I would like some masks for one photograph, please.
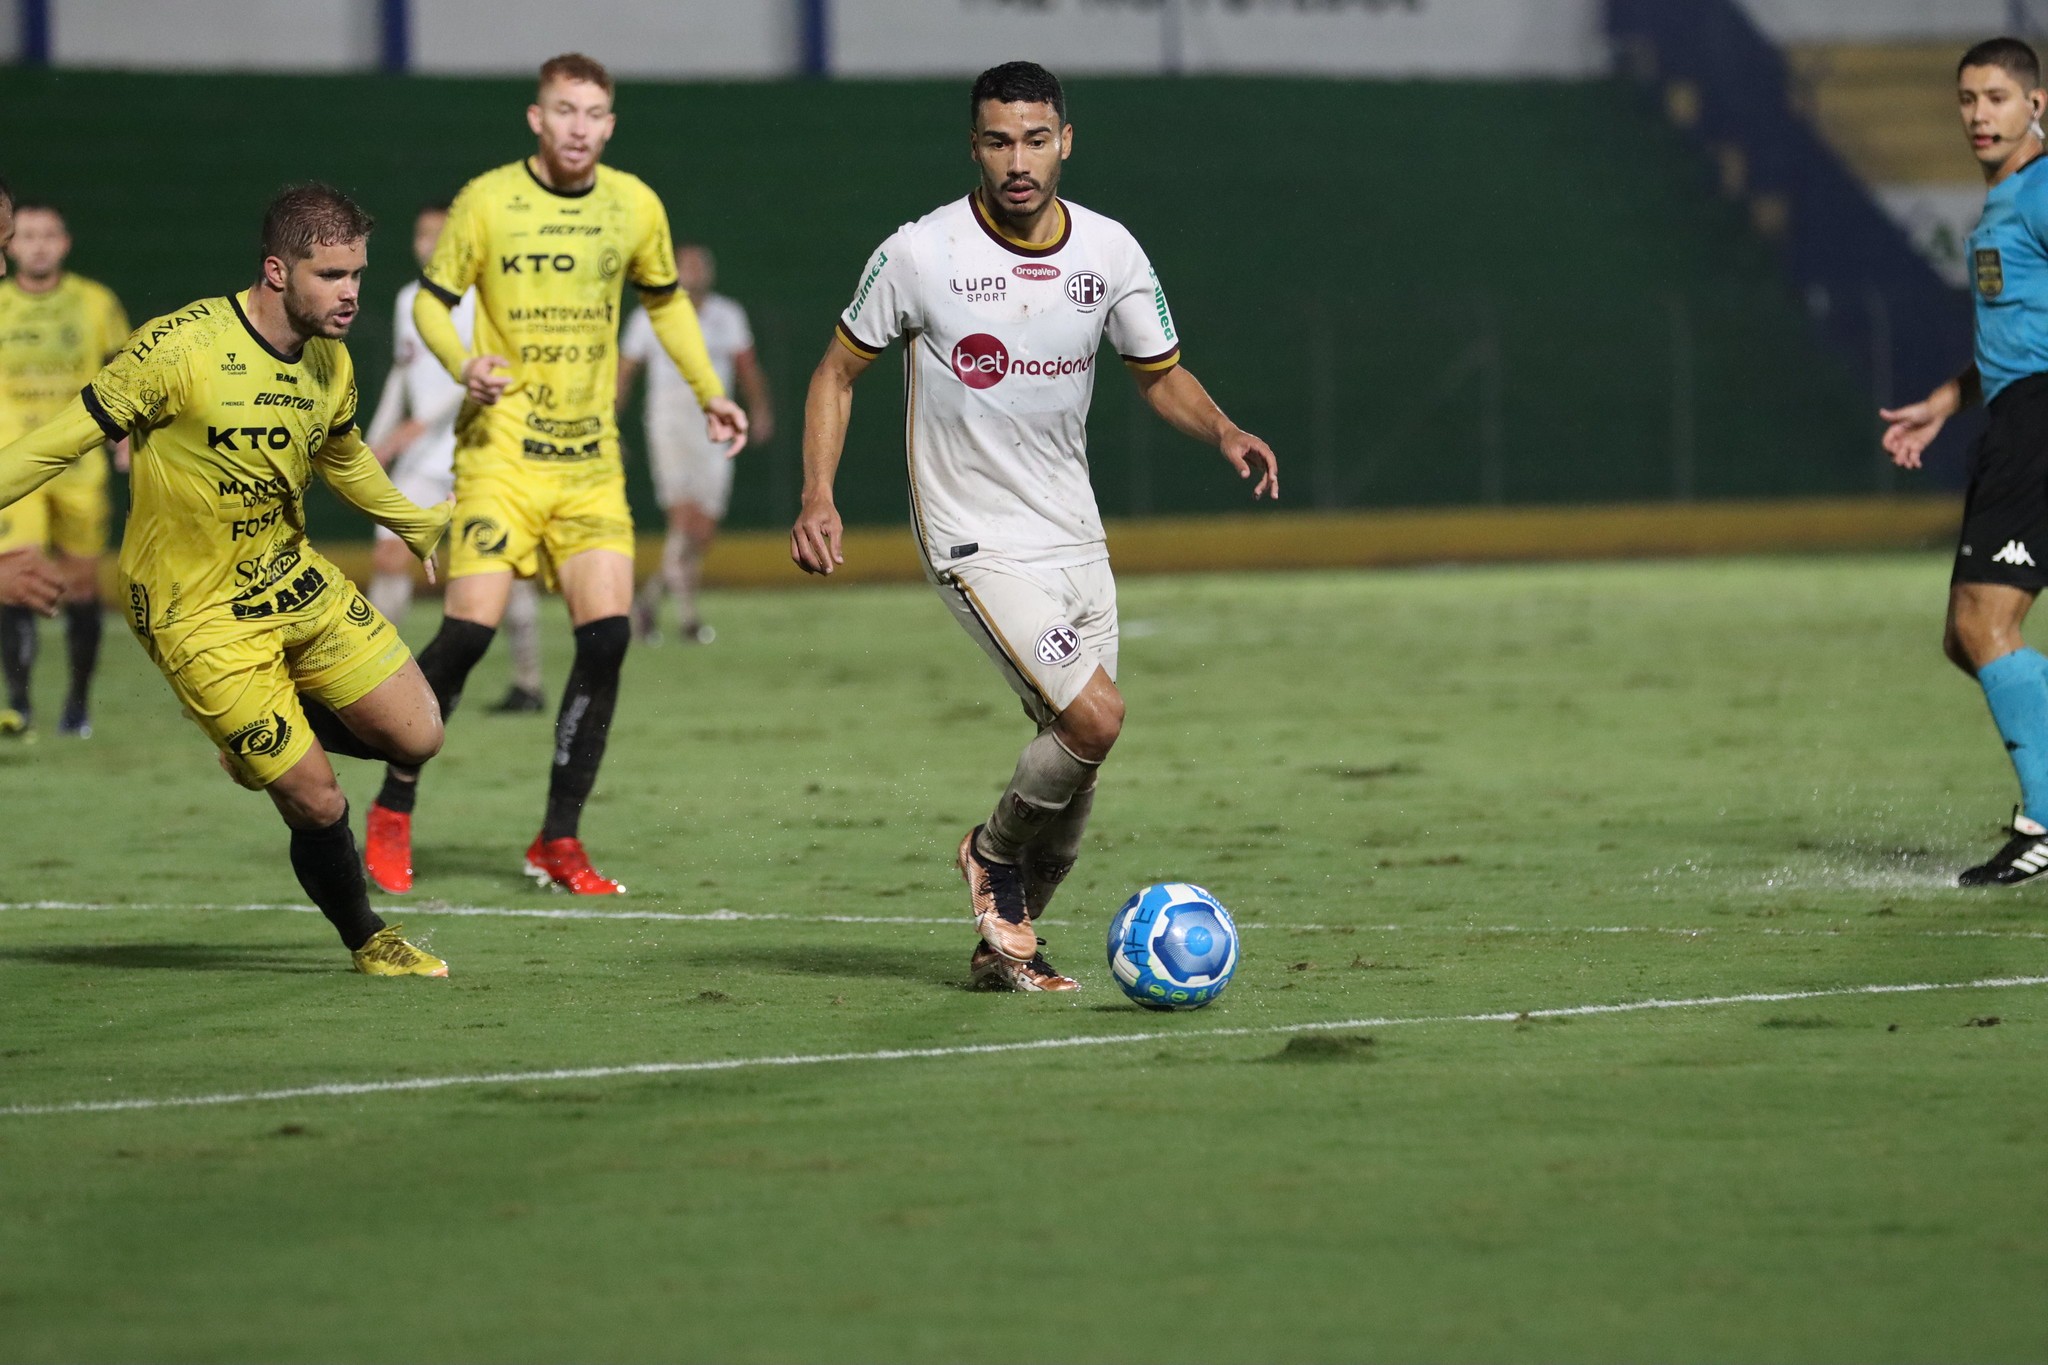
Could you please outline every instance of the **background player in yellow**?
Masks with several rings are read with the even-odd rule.
[[[72,245],[65,219],[54,206],[26,200],[15,206],[15,236],[7,251],[14,269],[0,285],[0,445],[38,426],[72,398],[126,338],[129,324],[118,300],[104,285],[63,269]],[[106,454],[93,449],[64,474],[0,515],[0,554],[23,548],[53,552],[64,580],[69,689],[60,715],[59,734],[90,737],[89,692],[100,646],[103,612],[98,581],[111,515]],[[40,639],[34,613],[22,607],[0,607],[0,673],[4,673],[8,704],[0,710],[0,736],[28,734],[31,717],[29,682]],[[126,470],[126,445],[116,445],[117,463]]]
[[[639,178],[599,164],[615,125],[612,78],[601,64],[577,53],[545,62],[526,121],[539,142],[535,155],[477,176],[457,197],[415,301],[420,338],[469,393],[456,433],[455,529],[442,627],[419,660],[447,715],[503,616],[512,578],[540,574],[558,583],[575,627],[575,656],[558,716],[544,823],[526,853],[527,874],[585,895],[624,890],[592,868],[579,837],[580,817],[604,751],[630,631],[634,541],[615,420],[620,295],[627,280],[637,285],[659,339],[705,408],[708,435],[737,454],[747,431],[746,413],[726,396],[711,364],[690,298],[679,289],[668,221],[661,200]],[[394,763],[369,815],[367,856],[371,878],[389,892],[411,889],[411,818],[417,790],[417,771]],[[463,345],[449,311],[472,286],[478,294],[474,352]]]
[[[25,607],[41,615],[54,616],[61,598],[61,582],[54,569],[37,549],[16,549],[0,554],[0,606]],[[11,189],[4,179],[0,179],[0,280],[7,275],[6,247],[11,240],[14,228],[14,202]]]
[[[305,538],[303,496],[316,470],[338,496],[398,533],[424,561],[447,529],[449,505],[420,509],[397,492],[356,429],[357,384],[343,338],[356,316],[372,219],[331,186],[305,185],[281,192],[264,215],[259,280],[240,295],[200,300],[146,323],[53,419],[0,450],[0,509],[58,477],[103,441],[130,437],[133,445],[133,503],[119,563],[124,605],[133,632],[237,782],[268,792],[290,831],[290,858],[303,889],[336,927],[360,971],[380,975],[446,975],[446,964],[407,943],[370,910],[363,869],[328,753],[422,763],[439,750],[443,729],[434,696],[394,629]]]

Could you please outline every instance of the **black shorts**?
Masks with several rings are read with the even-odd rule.
[[[1990,423],[1972,448],[1963,524],[1951,581],[2002,584],[2038,593],[2048,582],[2048,470],[2048,373],[2017,380],[2002,390],[1989,406]]]

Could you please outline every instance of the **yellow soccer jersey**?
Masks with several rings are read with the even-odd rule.
[[[678,282],[669,225],[661,201],[640,179],[602,165],[591,188],[571,194],[546,187],[522,160],[490,171],[469,182],[460,193],[422,280],[425,286],[450,307],[472,286],[478,293],[474,354],[498,354],[511,360],[512,384],[486,415],[501,439],[510,438],[530,462],[579,462],[600,457],[616,435],[616,345],[623,285],[629,280],[648,294],[673,290]]]
[[[273,351],[247,321],[244,295],[201,300],[144,324],[79,396],[109,439],[132,435],[132,508],[119,560],[137,633],[148,639],[212,616],[251,622],[298,610],[324,591],[330,571],[308,561],[302,502],[319,451],[353,427],[358,395],[350,356],[340,341],[314,337],[294,359]]]
[[[86,384],[122,343],[129,331],[124,311],[112,291],[90,279],[68,273],[61,276],[55,288],[40,294],[26,292],[13,277],[0,281],[0,446],[6,445],[50,418]]]

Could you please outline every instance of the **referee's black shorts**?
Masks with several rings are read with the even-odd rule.
[[[2048,582],[2048,486],[2048,374],[2036,374],[2007,385],[1989,405],[1990,424],[1972,448],[1969,459],[1969,481],[1962,529],[1951,581],[2002,584],[2038,593]]]

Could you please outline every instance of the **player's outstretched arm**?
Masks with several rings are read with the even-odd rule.
[[[835,339],[814,371],[807,394],[802,447],[804,474],[801,510],[791,535],[791,558],[806,573],[829,575],[844,559],[841,546],[843,525],[835,505],[833,489],[850,420],[853,385],[871,363]]]
[[[1182,366],[1176,365],[1163,371],[1152,372],[1130,367],[1134,379],[1155,412],[1183,434],[1217,447],[1243,479],[1258,475],[1252,496],[1278,498],[1277,460],[1267,443],[1231,422],[1197,379]]]
[[[422,287],[416,294],[413,305],[413,320],[423,343],[454,379],[465,386],[469,399],[485,406],[495,405],[511,382],[510,361],[505,357],[489,354],[471,356],[453,319],[453,308],[460,298],[446,299],[438,288]]]
[[[736,456],[747,442],[748,420],[746,412],[728,397],[711,361],[694,306],[684,291],[679,288],[643,296],[643,303],[658,342],[683,375],[706,414],[707,433],[714,442],[729,443],[727,457]]]
[[[108,428],[88,410],[82,398],[74,398],[53,418],[0,450],[0,509],[9,506],[71,467],[87,452],[110,440],[120,440],[125,434]]]
[[[359,434],[352,430],[328,440],[315,459],[324,481],[346,502],[399,536],[428,568],[431,581],[432,556],[448,526],[453,510],[453,498],[425,509],[413,503],[397,489]]]
[[[1948,418],[1981,400],[1981,376],[1973,363],[1963,373],[1939,386],[1923,400],[1894,409],[1880,409],[1879,415],[1888,425],[1882,437],[1882,444],[1896,466],[1909,469],[1920,469],[1924,452],[1938,435]]]

